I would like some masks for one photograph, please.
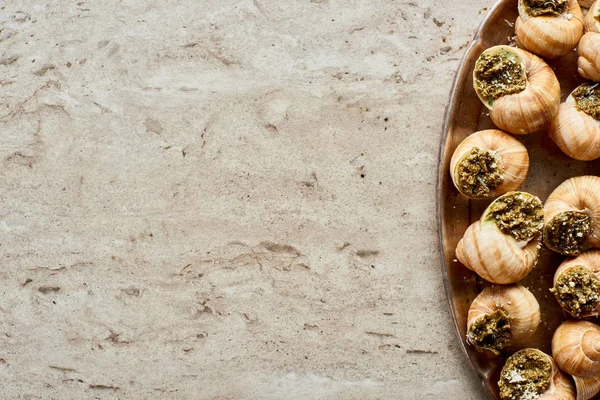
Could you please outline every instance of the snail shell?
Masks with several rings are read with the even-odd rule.
[[[575,321],[571,320],[565,322],[558,327],[553,336],[552,341],[552,352],[557,365],[564,371],[574,376],[586,378],[596,377],[600,375],[600,327],[593,323],[586,321]]]
[[[481,54],[476,63],[473,77],[475,90],[481,100],[488,109],[492,120],[501,130],[515,134],[527,134],[547,126],[558,110],[560,103],[560,85],[552,69],[540,58],[526,51],[508,46],[495,46],[486,50]],[[485,68],[486,62],[492,62],[495,58],[499,64],[512,71],[505,83],[502,77],[507,75],[506,71],[500,70],[499,74],[486,77],[486,71],[494,70]],[[492,83],[486,83],[484,79],[489,79]],[[496,78],[501,83],[494,83]],[[490,92],[485,90],[491,88]]]
[[[549,135],[562,151],[570,157],[583,161],[588,161],[596,159],[600,157],[600,121],[579,108],[576,97],[585,96],[584,93],[596,93],[597,90],[600,98],[600,88],[595,85],[583,84],[573,91],[564,103],[561,104],[558,112],[553,118],[549,128]],[[593,113],[593,108],[587,110]],[[598,36],[600,40],[600,34],[593,34]]]
[[[600,33],[600,21],[597,19],[600,15],[600,1],[596,1],[591,4],[584,20],[584,25],[586,32],[595,32]],[[585,2],[590,4],[590,1]],[[582,2],[579,3],[583,6]]]
[[[516,21],[515,28],[516,37],[518,46],[538,55],[545,58],[555,58],[563,56],[575,49],[583,33],[583,16],[580,7],[576,0],[568,0],[564,10],[558,15],[545,15],[535,16],[529,10],[526,0],[519,0],[518,4],[519,16]]]
[[[529,157],[526,147],[513,137],[499,130],[490,129],[474,133],[461,142],[453,154],[450,165],[450,169],[455,187],[464,195],[470,198],[492,198],[518,188],[526,178],[529,166]]]
[[[578,72],[583,78],[595,81],[600,81],[600,33],[594,32],[587,32],[581,39],[577,48],[578,58],[577,62],[578,68]]]
[[[527,289],[520,285],[501,286],[495,285],[484,289],[474,300],[469,309],[467,324],[467,342],[475,346],[478,351],[489,351],[499,355],[500,350],[512,344],[519,344],[533,335],[537,329],[540,322],[540,307],[534,295]]]
[[[600,377],[582,378],[584,377],[572,376],[575,383],[577,394],[577,400],[588,400],[590,399],[600,392]]]
[[[600,178],[595,176],[581,176],[569,179],[557,187],[549,196],[544,206],[544,241],[547,247],[554,251],[564,255],[577,255],[588,248],[600,247]]]
[[[501,400],[523,399],[568,400],[575,400],[575,392],[572,383],[565,374],[560,371],[552,357],[537,349],[527,348],[517,352],[508,358],[501,372],[498,384],[500,389],[500,396]]]
[[[542,203],[537,197],[525,192],[510,192],[493,201],[483,214],[480,220],[470,225],[456,247],[456,257],[463,265],[472,270],[488,281],[499,284],[509,284],[521,280],[531,272],[537,261],[541,238],[542,218]]]
[[[590,250],[580,254],[578,257],[565,260],[559,267],[554,275],[553,292],[562,308],[576,318],[583,318],[600,315],[600,250]]]

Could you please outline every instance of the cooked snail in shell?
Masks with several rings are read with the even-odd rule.
[[[498,384],[500,389],[500,396],[501,400],[530,399],[575,400],[575,392],[571,382],[566,375],[559,370],[553,358],[537,349],[527,348],[517,352],[508,358],[501,372]]]
[[[529,274],[537,262],[543,224],[543,207],[539,198],[526,192],[510,192],[503,195],[491,203],[482,215],[481,219],[470,226],[458,244],[456,250],[456,257],[462,264],[490,282],[500,284],[509,284],[519,281]]]
[[[565,102],[561,104],[558,112],[554,117],[549,128],[549,135],[562,151],[572,158],[583,161],[590,161],[600,157],[600,83],[585,83],[576,88],[569,96]]]
[[[557,270],[554,276],[554,281],[552,291],[563,309],[576,318],[583,318],[600,315],[600,250],[589,250],[582,253],[577,257],[565,260]]]
[[[505,131],[515,134],[527,134],[547,126],[558,110],[560,103],[560,88],[559,83],[552,69],[540,58],[526,51],[508,46],[494,46],[484,51],[476,61],[473,78],[475,90],[480,99],[489,110],[490,117],[496,126]]]
[[[577,255],[589,248],[600,247],[600,178],[595,176],[581,176],[569,179],[557,187],[549,196],[544,207],[544,241],[547,247],[554,251],[564,255]]]
[[[520,47],[545,58],[554,58],[564,56],[575,49],[583,33],[583,16],[579,5],[576,0],[518,0],[519,16],[516,21],[515,28],[517,43]]]
[[[529,166],[529,157],[526,147],[513,137],[499,130],[490,129],[474,133],[467,137],[456,149],[451,160],[450,168],[455,187],[465,196],[471,198],[492,198],[518,188],[526,178]]]
[[[501,350],[510,345],[521,343],[535,333],[540,322],[540,307],[534,295],[525,287],[518,285],[504,286],[500,284],[485,288],[475,299],[469,308],[467,324],[467,342],[475,347],[478,352],[489,351],[495,354],[499,354]]]
[[[586,32],[595,32],[600,33],[600,2],[596,1],[584,1],[580,0],[579,2],[581,6],[585,7],[589,7],[588,13],[586,15],[584,19],[584,26]]]
[[[572,375],[576,386],[578,399],[587,400],[600,392],[600,327],[593,323],[586,321],[566,321],[558,327],[553,336],[552,341],[552,351],[555,361],[559,368]]]
[[[588,32],[583,35],[577,47],[578,61],[577,59],[578,72],[583,78],[595,81],[600,81],[600,33],[594,32]]]
[[[596,1],[591,6],[584,20],[584,23],[586,32],[581,39],[577,47],[578,59],[577,64],[579,73],[583,78],[595,81],[600,81],[600,2]],[[584,6],[581,1],[580,5]]]

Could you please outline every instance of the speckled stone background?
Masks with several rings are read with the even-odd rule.
[[[0,398],[10,399],[481,399],[483,394],[457,343],[444,295],[437,250],[435,211],[435,178],[440,129],[450,84],[466,47],[492,1],[318,0],[64,0],[44,1],[0,0],[0,327]]]

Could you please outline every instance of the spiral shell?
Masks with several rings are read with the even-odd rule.
[[[451,160],[450,169],[455,187],[464,195],[471,198],[492,198],[518,188],[526,178],[529,166],[529,157],[526,147],[513,137],[499,130],[490,129],[474,133],[467,137],[456,149]],[[467,178],[472,179],[474,183],[469,186],[462,174],[467,173],[465,163],[472,167],[470,174]],[[488,164],[484,163],[483,168],[468,161],[471,160],[480,160],[487,157]],[[473,173],[473,168],[477,169],[477,172]],[[489,161],[494,164],[489,165]]]
[[[552,352],[557,365],[564,371],[575,376],[587,378],[595,377],[600,375],[600,327],[593,323],[586,321],[571,321],[565,322],[558,327],[553,336],[552,341]]]
[[[586,16],[584,20],[584,25],[586,32],[595,32],[600,33],[600,21],[596,18],[600,17],[600,1],[595,1],[590,7]],[[580,4],[583,5],[580,0]]]
[[[520,210],[518,205],[508,212],[514,212],[515,216],[513,219],[523,221],[517,228],[522,225],[530,234],[523,235],[505,228],[510,225],[511,219],[505,225],[502,218],[498,221],[495,214],[498,207],[513,199],[521,201],[527,206],[522,209],[535,207],[541,209],[541,201],[536,197],[526,192],[510,192],[493,201],[483,214],[480,220],[472,224],[466,231],[456,248],[456,257],[464,265],[492,283],[503,284],[508,284],[516,282],[522,279],[532,271],[538,258],[541,236],[542,217],[539,213],[535,216],[528,216]]]
[[[522,399],[569,400],[575,400],[575,392],[572,383],[565,374],[560,371],[553,358],[537,349],[527,348],[517,352],[508,358],[501,372],[498,384],[500,389],[500,399],[505,400]]]
[[[577,395],[577,400],[588,400],[592,398],[600,392],[600,377],[582,378],[584,377],[572,376],[575,383]]]
[[[519,16],[516,21],[515,30],[518,46],[538,55],[545,58],[555,58],[563,56],[574,50],[578,43],[583,33],[583,16],[580,7],[576,0],[568,0],[565,11],[561,14],[557,16],[530,16],[525,5],[525,0],[519,0],[518,4],[519,12]]]
[[[478,351],[489,350],[496,354],[502,349],[510,345],[519,344],[533,335],[537,329],[540,322],[540,307],[534,295],[525,287],[518,285],[503,286],[496,285],[486,288],[475,298],[469,309],[467,323],[467,342],[475,346]]]
[[[584,84],[571,93],[565,102],[561,104],[558,112],[552,120],[549,129],[549,135],[562,151],[570,157],[583,161],[588,161],[596,159],[600,157],[600,121],[583,111],[578,110],[577,104],[573,94],[579,90],[588,90],[583,87],[592,87]],[[600,34],[593,34],[598,35],[600,39]]]
[[[587,32],[581,39],[578,45],[577,50],[578,58],[577,62],[578,68],[578,72],[583,78],[595,81],[600,81],[600,33],[594,32]]]
[[[563,373],[556,365],[556,364],[552,358],[553,368],[553,377],[550,388],[537,399],[550,400],[583,400],[576,396],[576,392],[571,381],[566,374]]]
[[[581,176],[569,179],[557,187],[549,196],[544,206],[544,241],[547,247],[556,252],[566,255],[577,255],[586,249],[600,247],[600,178],[595,176]]]
[[[539,239],[530,242],[525,247],[521,247],[514,239],[502,233],[492,225],[477,221],[468,228],[456,249],[456,257],[462,264],[490,282],[500,284],[508,284],[516,282],[526,277],[533,269],[538,258]]]
[[[578,257],[567,259],[561,264],[555,273],[553,287],[552,291],[555,295],[562,308],[576,318],[583,318],[600,315],[600,250],[590,250],[580,254]]]
[[[540,58],[526,51],[508,46],[495,46],[484,51],[477,61],[474,73],[474,87],[480,99],[489,109],[491,119],[501,130],[515,134],[527,134],[538,130],[547,126],[558,110],[560,103],[560,85],[552,69]],[[526,86],[521,91],[503,95],[495,99],[486,97],[483,92],[481,81],[476,77],[479,64],[486,56],[490,57],[496,55],[519,63],[526,79]]]

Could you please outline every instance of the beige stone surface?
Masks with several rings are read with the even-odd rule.
[[[436,247],[435,188],[437,153],[445,104],[455,70],[490,1],[320,0],[60,0],[48,1],[0,0],[0,398],[8,399],[481,399],[483,394],[458,345],[447,308]]]

